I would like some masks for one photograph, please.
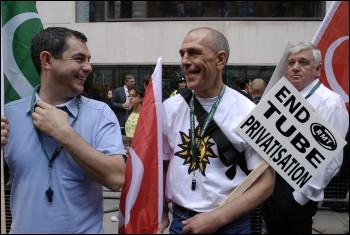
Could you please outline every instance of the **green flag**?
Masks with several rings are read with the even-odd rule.
[[[43,27],[39,16],[34,1],[1,1],[2,27],[1,38],[2,42],[1,47],[3,63],[2,64],[2,68],[4,79],[4,89],[3,91],[5,103],[22,98],[31,94],[35,86],[39,84],[40,80],[39,75],[35,68],[31,58],[30,48],[31,40]]]

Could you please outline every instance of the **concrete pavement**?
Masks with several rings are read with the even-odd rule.
[[[319,209],[314,218],[313,229],[313,234],[349,234],[349,216],[347,212],[338,212],[331,209],[327,207],[323,207],[321,202],[319,208]],[[116,215],[119,207],[119,203],[120,193],[113,193],[105,190],[104,194],[105,198],[104,205],[105,214],[103,223],[106,234],[118,234],[118,222],[113,222],[109,219],[114,215]],[[164,233],[169,234],[168,228]]]

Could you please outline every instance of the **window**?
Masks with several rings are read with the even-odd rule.
[[[143,86],[143,80],[146,75],[152,74],[155,68],[155,65],[120,65],[110,66],[93,65],[93,71],[89,76],[85,84],[85,93],[91,98],[104,101],[108,89],[114,89],[124,85],[124,79],[125,75],[131,73],[135,75],[136,85],[139,86]],[[274,72],[275,66],[227,66],[223,72],[224,83],[230,87],[235,89],[235,80],[241,77],[246,77],[253,79],[259,77],[268,82]],[[179,65],[163,65],[162,68],[162,99],[164,100],[169,97],[173,90],[177,88],[177,79],[182,73]]]
[[[127,21],[144,20],[200,20],[322,20],[325,14],[325,10],[326,6],[325,1],[76,1],[76,23],[89,22]]]

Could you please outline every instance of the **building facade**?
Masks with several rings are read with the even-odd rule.
[[[163,99],[167,98],[176,85],[177,77],[181,76],[179,48],[186,33],[193,28],[204,26],[215,28],[224,34],[229,40],[231,51],[227,66],[224,72],[225,83],[233,88],[235,79],[242,77],[256,78],[261,77],[268,81],[280,59],[288,42],[295,43],[302,41],[312,41],[332,1],[183,1],[36,1],[37,9],[42,21],[44,28],[51,26],[63,26],[83,32],[88,37],[88,45],[92,55],[91,62],[93,71],[86,84],[86,91],[93,94],[95,99],[103,99],[106,94],[106,89],[122,86],[125,74],[132,73],[136,75],[137,85],[141,86],[145,75],[152,73],[158,58],[163,57]]]

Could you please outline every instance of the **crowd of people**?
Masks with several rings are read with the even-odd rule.
[[[133,137],[141,110],[150,75],[144,77],[144,87],[138,87],[135,75],[125,74],[124,86],[108,90],[106,102],[102,102],[83,96],[84,84],[92,69],[90,62],[91,55],[86,43],[88,39],[80,32],[62,27],[48,27],[34,37],[31,46],[32,61],[40,75],[40,83],[30,96],[5,104],[5,113],[1,117],[1,145],[4,150],[4,159],[11,183],[11,212],[12,216],[11,233],[103,233],[103,201],[102,186],[114,191],[120,190],[125,182],[125,165],[127,150],[123,144],[123,136]],[[342,165],[343,151],[339,152],[327,166],[300,192],[296,191],[270,166],[257,178],[251,186],[235,199],[220,207],[221,202],[230,195],[263,160],[259,153],[234,129],[256,107],[263,96],[267,83],[263,78],[238,78],[236,90],[224,84],[223,73],[231,51],[226,37],[220,31],[207,27],[191,29],[185,36],[179,50],[182,77],[177,80],[178,87],[170,97],[163,102],[164,112],[163,121],[164,198],[162,222],[159,226],[158,233],[163,233],[168,226],[170,233],[251,233],[250,212],[259,207],[263,207],[263,215],[268,233],[312,234],[312,218],[317,210],[317,205],[324,197],[324,189]],[[320,82],[322,61],[320,50],[310,43],[302,42],[290,47],[286,64],[288,80],[326,122],[343,137],[347,134],[349,118],[347,110],[341,96],[327,88]],[[169,212],[173,215],[170,221]]]

